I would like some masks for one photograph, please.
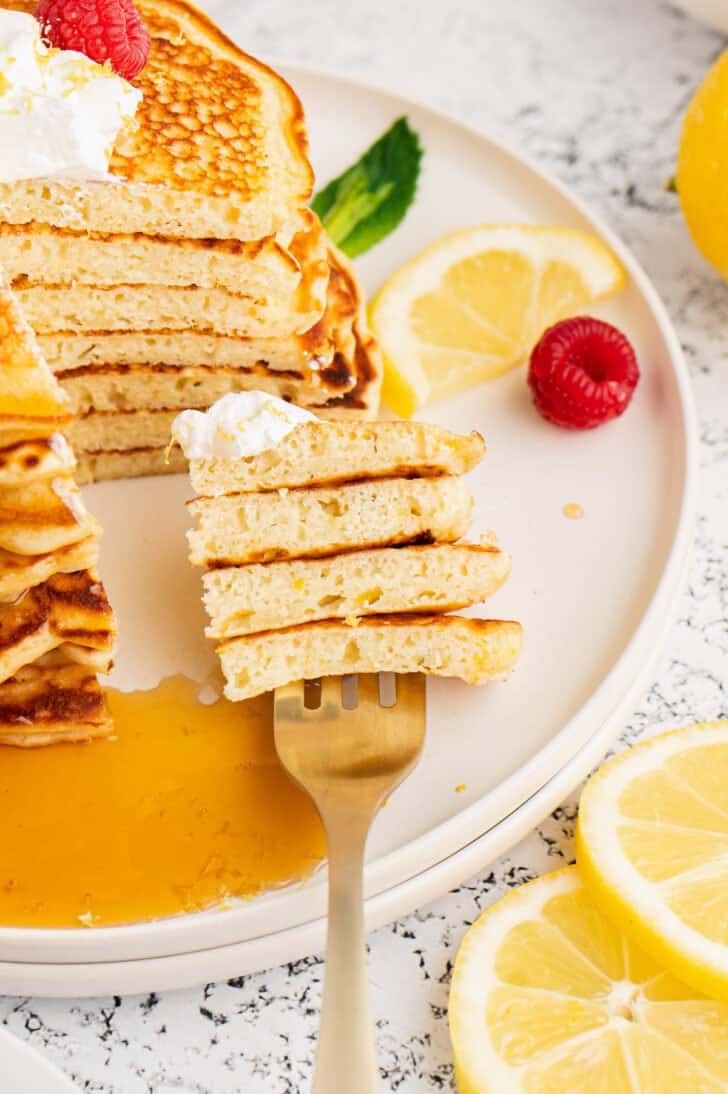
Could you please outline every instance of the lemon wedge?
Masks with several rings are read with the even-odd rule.
[[[728,1085],[728,1005],[706,999],[665,972],[614,927],[593,902],[574,867],[568,867],[517,888],[483,914],[466,934],[455,964],[450,999],[450,1022],[459,1094],[512,1094],[674,1094],[691,1091],[716,1094]]]
[[[627,278],[617,259],[598,239],[580,230],[519,224],[482,226],[454,233],[433,244],[409,262],[386,282],[370,305],[370,323],[382,346],[385,364],[383,398],[394,412],[410,418],[418,407],[487,380],[494,379],[524,359],[545,329],[556,321],[578,313],[590,303],[622,288]]]
[[[590,779],[581,797],[576,839],[577,861],[583,880],[602,909],[663,965],[698,990],[728,1002],[728,721],[690,727],[654,737],[609,761]]]

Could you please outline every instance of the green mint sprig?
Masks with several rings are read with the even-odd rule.
[[[392,232],[402,221],[415,197],[423,151],[418,135],[403,115],[378,140],[371,145],[356,163],[315,195],[312,205],[334,243],[352,258],[364,253]]]

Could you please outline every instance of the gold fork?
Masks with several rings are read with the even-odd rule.
[[[367,976],[363,894],[364,851],[369,829],[379,806],[415,767],[423,747],[425,731],[425,680],[421,674],[395,676],[396,700],[387,704],[386,682],[375,675],[361,675],[356,678],[326,677],[320,682],[299,682],[276,689],[274,705],[275,743],[279,758],[291,776],[308,792],[319,812],[327,834],[329,886],[326,968],[314,1086],[314,1094],[372,1094],[379,1089],[379,1075],[375,1052]],[[356,704],[347,691],[358,680]]]

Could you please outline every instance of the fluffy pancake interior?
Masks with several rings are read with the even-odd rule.
[[[465,534],[470,518],[473,501],[461,480],[451,475],[413,480],[397,478],[349,483],[333,487],[313,487],[280,492],[239,494],[215,498],[200,498],[188,504],[198,526],[188,533],[192,564],[217,566],[275,559],[328,555],[349,549],[420,542],[452,542]]]
[[[352,619],[367,614],[450,611],[477,603],[492,595],[506,581],[510,568],[510,558],[495,548],[470,544],[455,544],[362,550],[325,558],[285,561],[211,570],[203,576],[205,606],[211,621],[206,633],[210,639],[223,639],[330,618]]]
[[[354,480],[412,475],[462,474],[472,469],[485,455],[485,444],[477,432],[463,437],[435,425],[415,422],[341,422],[323,424],[319,422],[305,423],[296,427],[274,447],[259,454],[234,461],[216,460],[192,460],[190,470],[192,485],[199,495],[214,496],[238,492],[261,491]]]
[[[391,615],[365,617],[354,627],[344,622],[331,621],[308,623],[301,626],[231,639],[217,648],[227,681],[225,695],[235,702],[295,680],[316,678],[320,676],[387,671],[398,673],[423,672],[438,675],[458,677],[473,685],[507,676],[517,659],[521,644],[520,624],[502,621],[477,620],[445,615]]]
[[[106,233],[64,230],[33,222],[26,225],[0,224],[0,263],[15,286],[27,283],[63,284],[71,281],[88,285],[151,284],[182,287],[223,288],[233,293],[291,299],[301,282],[303,270],[326,265],[325,237],[317,218],[308,209],[302,218],[301,230],[287,246],[274,237],[251,242],[222,239],[185,239],[138,233]]]

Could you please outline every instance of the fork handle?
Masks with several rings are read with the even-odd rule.
[[[374,1042],[366,958],[366,940],[364,922],[363,883],[364,851],[368,827],[347,825],[339,819],[327,827],[329,875],[328,923],[325,976],[313,1094],[375,1094],[381,1089]]]

